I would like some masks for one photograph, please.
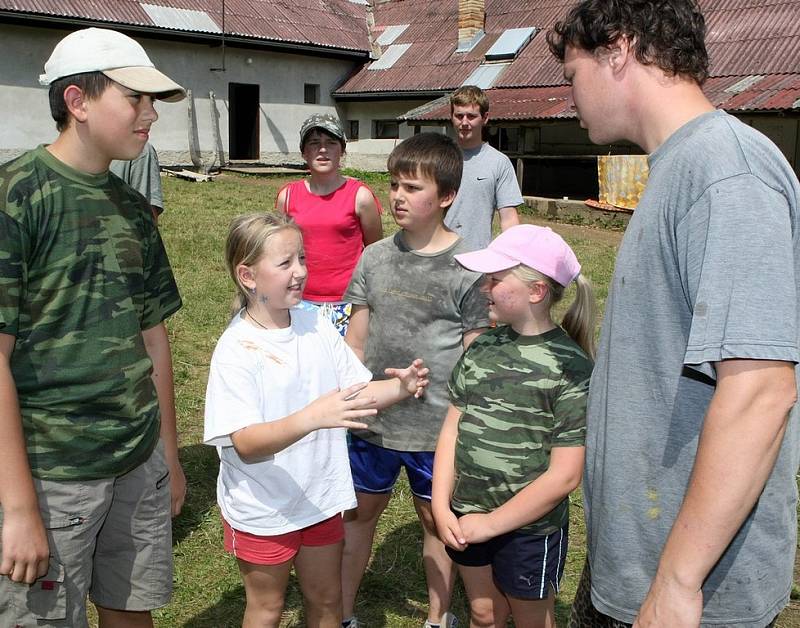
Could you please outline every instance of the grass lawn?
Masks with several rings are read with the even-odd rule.
[[[166,211],[161,220],[161,228],[185,305],[168,323],[174,358],[181,454],[189,485],[186,506],[174,525],[175,592],[172,604],[156,613],[156,625],[217,628],[241,625],[245,596],[235,561],[222,551],[222,533],[214,490],[218,464],[215,449],[202,445],[204,393],[210,357],[216,341],[228,321],[232,285],[224,270],[223,247],[229,219],[244,212],[272,209],[277,189],[289,179],[222,175],[212,183],[191,183],[172,178],[164,179]],[[420,626],[426,616],[426,595],[420,555],[420,536],[408,488],[402,483],[380,523],[373,560],[363,582],[357,613],[367,626]],[[588,276],[593,280],[602,308],[621,233],[580,226],[553,225],[573,247]],[[572,497],[571,545],[562,592],[557,601],[558,624],[564,626],[584,556],[583,517],[579,490]],[[301,600],[295,581],[291,583],[287,600],[284,625],[302,625]],[[786,610],[778,626],[800,628],[800,607]],[[388,203],[386,179],[378,175],[370,181],[384,204]],[[459,588],[452,610],[465,622],[465,599]],[[387,212],[383,219],[386,234],[395,229]]]

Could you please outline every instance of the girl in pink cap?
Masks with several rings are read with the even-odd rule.
[[[346,331],[352,306],[342,300],[352,274],[364,248],[382,238],[381,207],[372,190],[359,180],[340,174],[340,161],[345,152],[346,138],[338,118],[330,114],[315,114],[306,119],[300,129],[300,149],[310,172],[310,177],[289,183],[279,190],[275,207],[292,217],[303,233],[308,267],[308,280],[303,296],[303,306],[320,308],[332,321],[343,337]]]
[[[500,234],[486,249],[455,256],[465,268],[485,274],[484,287],[490,302],[490,317],[498,325],[477,338],[458,362],[449,381],[450,406],[438,442],[434,460],[432,508],[438,531],[463,579],[470,602],[472,625],[503,626],[511,614],[518,628],[555,627],[554,602],[567,554],[569,493],[578,486],[583,472],[586,399],[592,367],[595,309],[594,294],[572,250],[561,237],[548,228],[531,225],[517,225]],[[560,326],[554,322],[551,309],[572,282],[576,284],[576,297]]]

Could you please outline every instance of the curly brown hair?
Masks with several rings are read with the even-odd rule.
[[[572,7],[564,20],[558,22],[547,34],[547,41],[552,54],[563,62],[568,45],[591,52],[611,45],[620,37],[626,37],[630,42],[635,57],[642,65],[655,65],[671,76],[679,75],[692,79],[701,85],[707,79],[709,62],[704,40],[706,31],[705,20],[695,0],[585,0]]]

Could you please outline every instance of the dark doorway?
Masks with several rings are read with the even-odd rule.
[[[229,83],[229,159],[234,160],[257,160],[259,156],[259,85],[253,84]]]

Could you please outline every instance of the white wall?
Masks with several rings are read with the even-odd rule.
[[[348,141],[346,157],[344,161],[345,166],[366,170],[379,171],[386,171],[386,160],[389,154],[398,143],[414,134],[414,127],[400,122],[399,131],[400,139],[372,139],[373,121],[394,119],[412,109],[417,107],[424,101],[414,100],[394,100],[385,102],[377,101],[354,101],[340,102],[338,108],[347,133],[349,127],[348,122],[352,120],[359,120],[359,139],[355,141]],[[420,129],[426,131],[444,132],[444,127],[431,127],[425,126]]]
[[[258,83],[260,104],[260,159],[267,163],[300,162],[298,131],[302,121],[314,112],[336,112],[330,93],[353,70],[354,62],[349,60],[307,56],[227,47],[224,72],[211,71],[222,64],[220,48],[207,45],[155,40],[135,35],[157,67],[193,93],[196,130],[203,161],[209,163],[216,158],[214,123],[218,127],[223,150],[228,152],[228,83]],[[0,24],[0,114],[4,122],[0,127],[0,160],[4,161],[38,144],[52,141],[56,136],[55,126],[50,115],[46,88],[38,85],[38,78],[53,46],[70,31]],[[159,120],[153,128],[151,140],[164,164],[190,164],[189,141],[191,129],[188,100],[180,103],[158,103]],[[320,83],[320,105],[304,105],[304,83]],[[216,113],[212,109],[210,92],[216,96]]]

